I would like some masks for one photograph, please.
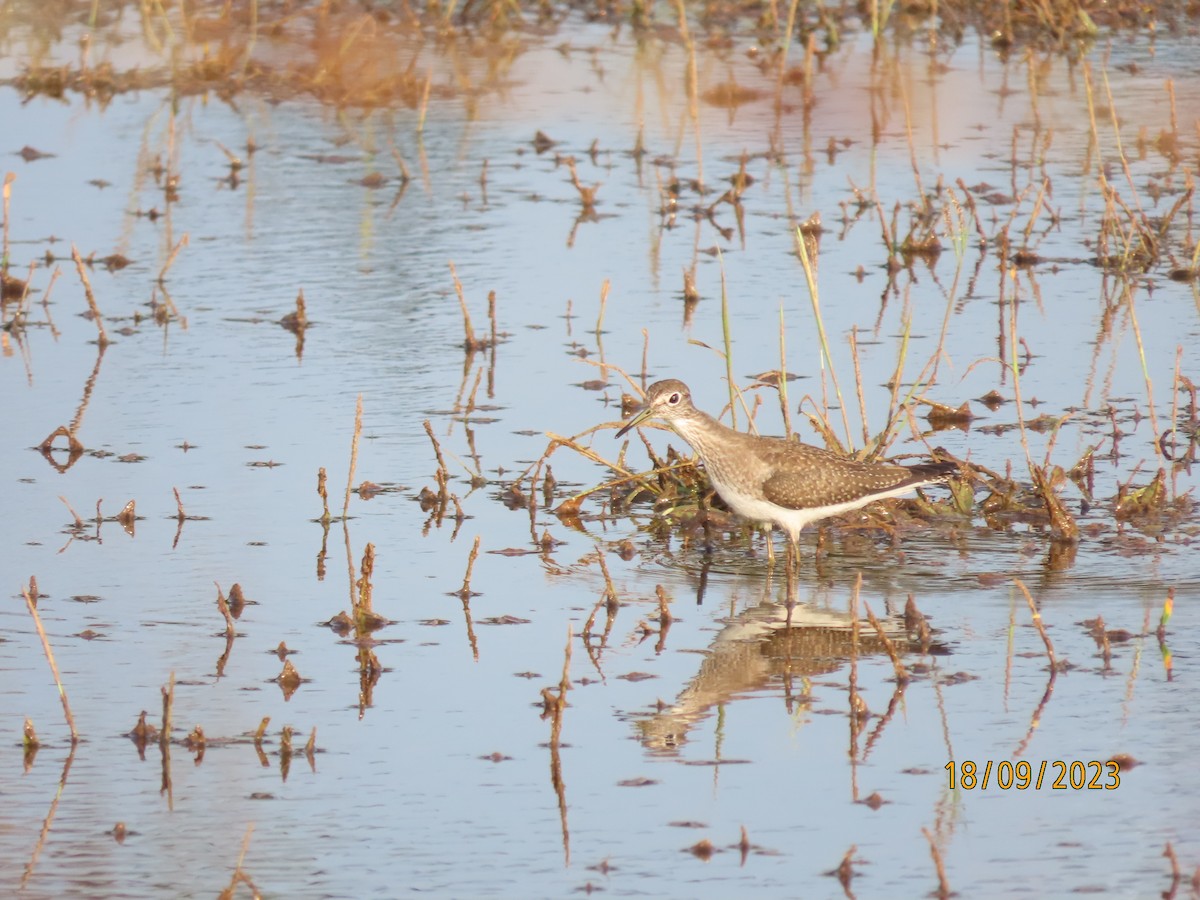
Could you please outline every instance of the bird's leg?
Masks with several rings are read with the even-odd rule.
[[[701,518],[702,531],[705,543],[704,549],[706,554],[712,554],[714,547],[712,536],[712,525],[709,513],[708,495],[701,493],[698,499],[698,514]]]
[[[797,598],[797,576],[799,557],[798,542],[789,538],[788,543],[785,569],[786,575],[786,594],[787,624],[790,628],[792,614]]]
[[[799,532],[794,535],[788,535],[789,561],[790,567],[798,574],[801,568],[801,555],[799,545]]]
[[[769,566],[773,567],[775,563],[775,557],[772,538],[773,536],[773,530],[772,526],[768,524],[765,530],[765,534],[767,545],[767,553]]]

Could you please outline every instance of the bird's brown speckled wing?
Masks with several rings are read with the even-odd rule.
[[[764,481],[762,488],[766,500],[789,509],[816,508],[856,501],[869,495],[944,479],[954,467],[938,464],[909,467],[863,462],[844,458],[817,448],[805,447],[811,457],[812,466],[795,466],[795,453],[788,453],[792,464],[788,470],[775,473]]]

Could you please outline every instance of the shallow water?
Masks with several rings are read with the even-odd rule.
[[[119,96],[106,108],[71,95],[61,103],[0,88],[1,151],[33,147],[54,157],[12,161],[11,275],[51,252],[62,270],[43,308],[49,270],[38,268],[26,327],[3,335],[0,568],[11,580],[0,636],[0,732],[9,735],[0,818],[0,885],[31,897],[213,895],[241,868],[267,896],[559,896],[593,887],[618,896],[841,896],[833,871],[853,846],[856,896],[914,896],[937,888],[931,841],[960,895],[1156,894],[1170,888],[1169,841],[1185,874],[1200,864],[1191,768],[1196,516],[1118,523],[1111,504],[1119,483],[1145,484],[1163,463],[1153,440],[1188,408],[1172,379],[1197,372],[1197,287],[1168,279],[1169,260],[1128,279],[1090,264],[1103,207],[1100,171],[1133,207],[1111,122],[1100,115],[1093,148],[1083,71],[1054,57],[1003,60],[972,41],[928,53],[851,39],[816,72],[810,116],[800,87],[785,89],[782,111],[742,47],[698,56],[700,91],[735,80],[764,94],[734,109],[701,104],[698,143],[687,115],[682,47],[573,22],[567,36],[527,37],[497,93],[432,102],[421,137],[415,112],[340,113],[309,99],[179,97],[153,89]],[[503,494],[550,441],[619,419],[623,380],[588,360],[640,373],[645,339],[649,378],[684,377],[707,410],[726,402],[722,348],[721,279],[727,292],[735,379],[778,367],[782,309],[794,427],[815,440],[796,410],[833,402],[792,229],[820,211],[820,304],[854,444],[863,444],[848,334],[856,330],[869,431],[882,429],[906,321],[911,322],[903,380],[911,383],[947,334],[931,400],[973,406],[972,429],[925,435],[928,444],[1027,479],[1022,442],[1013,401],[1011,300],[1030,356],[1019,381],[1026,418],[1076,411],[1057,434],[1029,432],[1030,453],[1068,468],[1096,444],[1095,503],[1084,510],[1074,485],[1061,491],[1085,532],[1069,560],[1040,528],[990,529],[980,513],[951,527],[906,529],[896,546],[848,527],[805,537],[798,623],[834,627],[825,651],[763,623],[785,592],[758,539],[716,547],[648,534],[649,507],[611,517],[593,496],[576,530],[546,509],[508,508]],[[1163,217],[1195,171],[1200,84],[1188,38],[1123,39],[1090,54],[1094,92],[1107,76],[1139,203]],[[876,194],[887,218],[939,181],[971,186],[990,245],[979,251],[969,217],[961,255],[941,224],[942,256],[888,276],[878,214],[855,206],[851,184]],[[1047,762],[1106,761],[1118,753],[1135,759],[1115,790],[949,788],[947,763]],[[908,595],[930,620],[940,654],[906,653],[914,678],[902,693],[866,622],[853,676],[871,717],[850,718],[849,608],[861,574],[860,598],[895,634]],[[355,644],[321,624],[347,608],[365,545],[373,544],[378,680],[365,692]],[[199,723],[211,742],[202,755],[172,743],[167,791],[157,742],[141,757],[127,734],[144,708],[155,723],[172,674],[176,740]],[[341,511],[358,395],[365,410],[355,477],[389,488],[323,532],[315,473],[327,467],[334,515]],[[1028,245],[1047,261],[1028,269],[1000,269],[993,239],[1008,217],[1023,232],[1045,176],[1059,221],[1036,215]],[[54,685],[19,588],[30,576],[82,741],[72,754]],[[467,518],[436,521],[415,501],[438,467],[424,421],[430,420]],[[112,342],[101,354],[69,248],[124,256],[131,265],[88,272]],[[464,354],[452,260],[479,333],[494,289],[500,342],[493,353]],[[611,473],[563,447],[551,456],[559,502]],[[87,452],[61,474],[34,448],[58,426],[74,423]],[[248,595],[229,658],[214,583]],[[743,238],[729,203],[701,215],[737,171],[747,153]],[[147,306],[172,247],[188,235],[164,282],[179,315],[157,325]],[[570,684],[557,747],[540,692],[558,686],[568,645]],[[1050,680],[1045,649],[1014,576],[1029,586],[1064,670]],[[605,590],[601,553],[621,604],[608,632],[602,607],[587,642],[579,637]],[[1083,620],[1130,632],[1106,667]],[[1151,145],[1171,124],[1170,77],[1183,159],[1173,165]],[[302,288],[311,322],[302,342],[278,324]],[[564,156],[571,154],[584,185],[600,184],[594,218],[582,214]],[[673,218],[659,186],[702,173],[711,193],[682,189]],[[180,176],[179,200],[168,204],[149,169],[158,157]],[[289,700],[278,686],[280,640],[304,680]],[[1181,265],[1197,238],[1181,214],[1166,237]],[[685,320],[681,271],[695,263],[700,301]],[[775,392],[762,390],[761,431],[782,431]],[[234,184],[222,145],[241,154],[249,137],[259,145]],[[26,715],[44,743],[28,766],[19,743]],[[912,419],[891,452],[926,454]],[[605,429],[583,441],[611,461],[621,446]],[[656,585],[671,599],[675,622],[658,634]],[[94,515],[114,516],[134,498],[135,533]],[[1163,644],[1154,635],[1169,589],[1176,602]],[[1171,497],[1194,488],[1193,471],[1169,472]],[[477,535],[468,609],[457,595]],[[974,399],[995,388],[1008,401],[992,413]],[[291,759],[279,752],[282,726],[296,728]],[[262,758],[248,736],[269,715]],[[390,138],[414,177],[403,187]],[[560,143],[537,154],[536,130]],[[647,465],[636,439],[627,462]],[[645,432],[661,454],[668,436]]]

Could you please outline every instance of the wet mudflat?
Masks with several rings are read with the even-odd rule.
[[[113,896],[560,896],[586,891],[680,897],[1151,894],[1187,895],[1200,858],[1191,758],[1199,586],[1194,505],[1198,309],[1193,187],[1200,150],[1195,21],[1095,34],[1057,47],[899,21],[876,43],[867,24],[809,24],[781,57],[777,30],[719,38],[712,23],[564,20],[434,38],[354,10],[331,22],[303,14],[255,34],[214,7],[184,21],[126,11],[88,22],[89,6],[52,29],[28,16],[4,20],[0,153],[6,153],[5,283],[0,352],[0,568],[9,578],[0,620],[0,886],[30,897]],[[737,385],[736,426],[859,450],[888,435],[886,457],[926,458],[937,447],[963,462],[959,482],[806,532],[792,621],[762,534],[696,502],[694,469],[637,479],[684,443],[660,429],[617,442],[623,395],[665,376],[687,380],[700,407],[717,415]],[[74,743],[26,594],[36,605],[80,739]]]

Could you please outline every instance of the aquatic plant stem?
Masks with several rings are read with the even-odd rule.
[[[86,299],[98,330],[98,344],[103,350],[109,343],[101,315],[89,280],[85,270],[83,261],[76,247],[72,244],[72,257],[76,265],[77,271],[85,290]]]
[[[1009,330],[1010,358],[1007,362],[1013,377],[1013,384],[1015,407],[1021,438],[1021,442],[1026,457],[1028,469],[1032,472],[1034,467],[1028,441],[1028,434],[1026,428],[1020,384],[1020,367],[1018,361],[1018,348],[1016,298],[1008,298],[1009,308]],[[1002,273],[1002,278],[1008,278],[1007,273]]]
[[[242,60],[241,71],[243,78],[248,67],[257,43],[259,19],[259,7],[258,0],[252,0],[249,4],[249,34]],[[248,842],[249,832],[246,839]]]
[[[3,241],[0,250],[0,266],[7,271],[9,241],[11,186],[17,177],[12,171],[5,173],[2,190],[3,212]]]
[[[793,39],[797,9],[799,4],[799,0],[790,0],[782,50],[780,54],[777,88],[777,103],[782,101],[782,88],[786,73],[786,65],[788,56]]]
[[[936,891],[932,892],[934,896],[941,898],[948,898],[954,895],[949,885],[942,857],[932,834],[927,828],[922,827],[922,833],[929,844],[932,859],[934,863],[939,885]]]
[[[796,227],[796,244],[804,272],[820,341],[822,366],[828,368],[840,409],[847,441],[850,442],[850,429],[847,412],[831,355],[821,313],[819,295],[813,263],[808,252],[805,235]]]
[[[870,440],[869,435],[868,416],[866,408],[862,380],[861,364],[857,339],[856,328],[852,328],[849,337],[850,346],[854,370],[856,395],[860,411],[863,443],[864,447],[868,445]],[[894,392],[897,386],[893,384]]]
[[[736,402],[736,388],[733,374],[732,351],[732,344],[727,287],[726,274],[723,262],[723,256],[719,256],[721,267],[721,315],[725,365],[726,369],[726,378],[729,390],[731,421],[731,427],[737,429]]]
[[[344,497],[343,520],[347,517],[357,458],[359,441],[361,434],[363,405],[362,396],[360,393],[357,398],[354,430],[353,435],[347,485]]]
[[[611,284],[610,279],[605,278],[601,286],[599,307],[595,330],[595,335],[599,338],[603,331],[603,326],[606,310],[607,299],[611,288]]]
[[[47,636],[38,613],[35,601],[28,588],[22,587],[22,595],[33,620],[56,684],[64,711],[65,718],[70,730],[72,745],[76,744],[79,740],[66,692]]]
[[[188,245],[189,241],[189,234],[185,233],[170,251],[167,259],[160,271],[157,278],[157,283],[161,286],[163,285],[168,271],[171,267],[182,248]]]
[[[1176,355],[1172,387],[1171,424],[1169,429],[1161,434],[1164,439],[1169,431],[1172,447],[1177,446],[1178,434],[1178,405],[1181,388],[1180,377],[1180,370],[1183,354],[1183,345],[1177,344]],[[1170,469],[1171,475],[1171,493],[1173,497],[1177,496],[1177,479],[1179,467],[1172,465]],[[1160,450],[1162,445],[1160,440]]]
[[[790,406],[788,396],[788,375],[785,330],[785,306],[781,299],[779,314],[779,340],[780,368],[778,384],[778,390],[784,427],[784,433],[785,437],[791,437],[792,433],[790,414]]]
[[[698,85],[698,74],[695,47],[687,22],[687,15],[683,0],[674,0],[679,22],[680,35],[687,54],[687,60],[685,74],[689,113],[696,141],[697,182],[702,188],[704,183],[703,172],[703,145],[700,126]]]
[[[1020,590],[1024,596],[1031,613],[1033,623],[1044,643],[1052,672],[1057,669],[1057,662],[1053,645],[1047,633],[1039,611],[1026,585],[1018,578],[1013,578],[1014,583]]]
[[[1146,357],[1145,349],[1135,307],[1133,286],[1127,279],[1124,283],[1124,289],[1136,343],[1142,368],[1143,376],[1146,385],[1148,409],[1153,434],[1159,434],[1153,392],[1153,383]]]

